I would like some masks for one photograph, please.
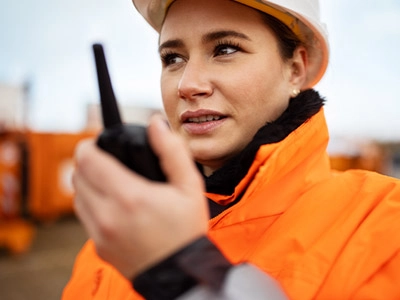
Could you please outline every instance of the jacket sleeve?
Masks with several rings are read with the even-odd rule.
[[[253,299],[251,300],[263,299],[280,300],[287,299],[277,282],[260,270],[254,266],[249,264],[242,264],[234,266],[226,259],[215,245],[207,237],[201,237],[163,261],[140,274],[133,281],[133,287],[147,300],[163,299],[168,300],[176,299],[183,300],[197,300],[201,299],[220,300]]]

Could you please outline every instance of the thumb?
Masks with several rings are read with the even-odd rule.
[[[159,159],[161,167],[170,183],[188,187],[198,186],[203,181],[191,155],[182,138],[171,131],[161,115],[154,115],[150,120],[148,131],[150,145]]]

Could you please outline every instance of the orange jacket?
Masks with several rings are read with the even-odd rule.
[[[322,110],[279,143],[265,145],[260,148],[249,171],[237,187],[234,194],[227,197],[211,194],[206,195],[215,201],[227,202],[232,201],[246,188],[245,193],[240,201],[210,221],[209,237],[232,263],[251,262],[276,279],[291,299],[400,299],[400,180],[365,171],[331,172],[327,152],[328,135],[324,115]],[[121,277],[118,272],[97,257],[92,241],[88,241],[77,258],[71,279],[64,291],[63,299],[141,299],[132,289],[130,282]]]

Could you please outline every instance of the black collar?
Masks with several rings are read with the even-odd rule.
[[[255,135],[253,139],[244,150],[225,165],[216,171],[209,177],[204,176],[207,192],[225,195],[231,195],[237,185],[247,173],[260,146],[266,144],[275,143],[281,141],[293,131],[319,111],[324,104],[324,100],[320,96],[315,90],[310,89],[302,92],[295,98],[291,98],[288,107],[278,119],[262,127]],[[200,171],[201,166],[199,165]]]

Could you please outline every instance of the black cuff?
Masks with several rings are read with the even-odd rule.
[[[230,262],[226,259],[215,245],[206,237],[201,237],[182,249],[172,255],[163,261],[140,274],[134,279],[132,283],[135,290],[148,300],[170,300],[175,299],[194,286],[198,284],[204,284],[213,289],[219,289],[223,282],[226,274],[231,266]]]

